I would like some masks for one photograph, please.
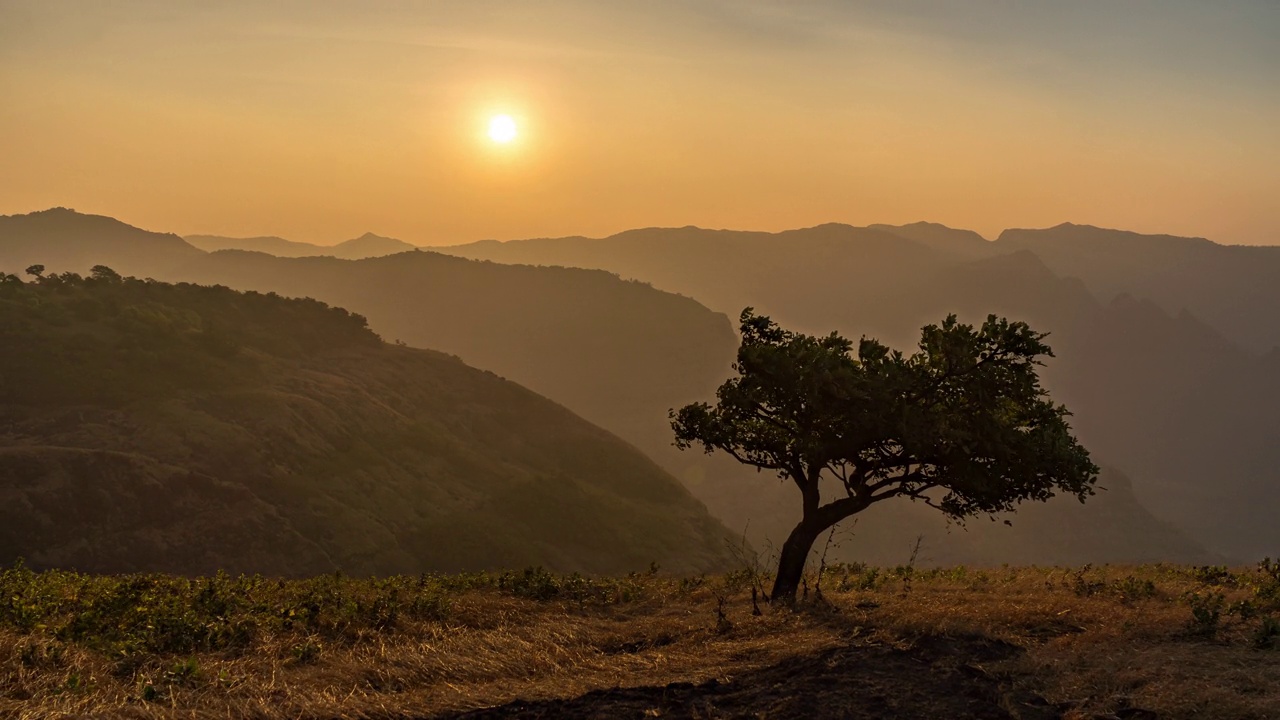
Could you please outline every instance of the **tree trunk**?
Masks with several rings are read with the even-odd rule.
[[[770,595],[770,602],[791,605],[795,602],[797,590],[801,582],[807,558],[814,543],[823,530],[818,524],[807,519],[796,526],[783,545],[780,553],[778,570],[773,588]]]

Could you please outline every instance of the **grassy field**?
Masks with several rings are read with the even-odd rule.
[[[1091,717],[1280,717],[1280,567],[1270,562],[1247,568],[1148,566],[1135,567],[891,569],[841,565],[809,578],[804,598],[794,610],[755,604],[752,591],[768,579],[746,570],[725,576],[672,579],[655,570],[616,578],[562,577],[531,569],[516,573],[356,579],[333,575],[289,582],[253,577],[92,576],[11,568],[0,574],[0,716],[26,718],[78,715],[133,717],[438,717],[472,712],[473,717]]]

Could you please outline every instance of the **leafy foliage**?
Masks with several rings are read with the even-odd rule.
[[[1193,635],[1214,639],[1228,625],[1253,627],[1250,644],[1257,649],[1269,649],[1275,647],[1280,636],[1280,621],[1276,618],[1280,610],[1280,565],[1266,558],[1251,569],[1242,571],[1222,566],[1203,566],[1181,569],[1176,573],[1189,579],[1199,586],[1183,595],[1191,613],[1186,628]],[[1228,603],[1228,593],[1235,598]]]
[[[1098,470],[1070,433],[1066,408],[1049,400],[1038,379],[1039,357],[1053,355],[1043,336],[1024,324],[990,316],[979,329],[958,322],[955,316],[922,329],[918,352],[908,356],[866,337],[857,345],[837,334],[816,337],[788,331],[748,308],[741,315],[742,342],[734,369],[739,374],[719,387],[716,406],[697,402],[671,414],[677,444],[682,450],[699,444],[708,452],[723,450],[743,463],[774,472],[794,482],[802,494],[804,518],[784,548],[780,575],[798,578],[794,555],[800,553],[800,566],[817,533],[877,502],[898,496],[924,501],[956,520],[977,514],[1007,511],[1024,500],[1043,501],[1062,491],[1082,500],[1091,494]],[[824,475],[839,480],[844,496],[822,505],[820,484]]]
[[[1010,510],[1020,500],[1047,500],[1057,489],[1083,498],[1091,495],[1097,469],[1071,435],[1065,407],[1049,402],[1035,372],[1041,356],[1052,355],[1042,336],[1023,324],[990,317],[978,331],[953,317],[923,329],[919,353],[908,356],[864,337],[854,357],[852,342],[836,334],[821,338],[786,331],[749,308],[742,314],[742,345],[734,369],[740,374],[720,387],[715,408],[703,403],[686,406],[673,416],[677,443],[684,448],[700,443],[707,451],[724,450],[746,464],[775,471],[814,492],[818,475],[826,471],[838,478],[851,498],[874,501],[900,495],[929,501],[925,491],[941,487],[940,509],[953,518]]]

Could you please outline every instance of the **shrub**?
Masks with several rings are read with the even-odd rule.
[[[540,601],[551,600],[560,594],[560,585],[555,576],[540,566],[526,569],[518,573],[506,572],[501,575],[498,581],[498,586],[501,590],[517,597]]]
[[[1154,581],[1148,579],[1139,580],[1130,574],[1120,580],[1114,582],[1110,589],[1124,601],[1131,601],[1137,599],[1156,597],[1157,591]]]
[[[1192,634],[1208,637],[1214,637],[1218,630],[1225,601],[1223,594],[1218,592],[1210,593],[1193,593],[1187,597],[1192,616],[1187,628]]]
[[[1280,643],[1280,621],[1270,615],[1262,618],[1259,626],[1253,637],[1252,642],[1253,647],[1260,649],[1272,649],[1277,647]]]
[[[1204,585],[1234,587],[1236,583],[1235,575],[1226,566],[1200,566],[1193,568],[1189,571],[1192,578]]]

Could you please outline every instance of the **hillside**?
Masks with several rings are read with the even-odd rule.
[[[696,302],[601,272],[564,269],[524,268],[468,261],[435,253],[417,252],[353,262],[331,257],[280,258],[257,252],[229,251],[206,254],[193,247],[191,256],[153,276],[166,280],[224,284],[239,289],[277,292],[288,296],[317,298],[334,305],[358,309],[385,338],[461,356],[466,363],[500,374],[549,397],[655,455],[672,451],[665,415],[670,408],[704,396],[725,376],[737,342],[728,319]],[[50,254],[62,255],[67,248],[91,258],[86,265],[114,263],[116,256],[130,257],[135,251],[97,242],[90,223],[61,223],[46,229]],[[274,238],[256,238],[244,243],[294,253],[301,244]],[[27,265],[11,260],[0,225],[0,270],[20,274]],[[214,241],[241,242],[198,235],[191,240],[214,249]],[[51,270],[68,269],[55,263],[46,263]],[[40,220],[42,214],[13,217]]]
[[[127,280],[102,273],[89,279],[60,276],[25,284],[10,277],[0,289],[0,558],[24,557],[34,567],[72,567],[86,571],[259,572],[275,575],[401,573],[466,570],[539,564],[568,571],[621,572],[657,563],[681,573],[724,567],[726,531],[677,482],[629,445],[540,396],[444,354],[383,344],[359,316],[317,302],[217,288]]]
[[[737,343],[728,319],[687,298],[660,292],[642,283],[622,281],[609,273],[576,269],[523,267],[479,262],[428,252],[414,252],[353,262],[330,258],[278,258],[256,253],[226,251],[205,256],[170,273],[176,279],[320,299],[340,307],[357,308],[384,337],[459,355],[466,363],[498,373],[551,398],[650,452],[667,448],[672,443],[666,423],[667,409],[703,396],[725,375]]]
[[[64,208],[53,209],[22,215],[0,216],[0,272],[20,274],[29,265],[43,264],[51,271],[87,272],[93,265],[107,263],[120,273],[142,277],[155,277],[179,264],[204,254],[175,234],[145,231],[105,216],[83,214]]]

